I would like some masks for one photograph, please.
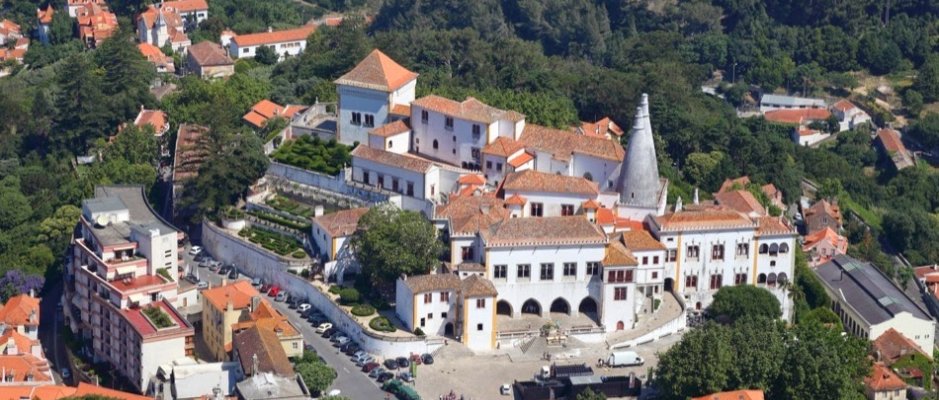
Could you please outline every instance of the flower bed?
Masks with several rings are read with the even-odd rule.
[[[158,307],[147,307],[142,310],[142,312],[154,325],[157,329],[161,329],[176,326],[176,324],[163,310]]]
[[[362,317],[366,317],[372,315],[376,312],[375,308],[367,304],[356,304],[351,309],[351,313],[356,316]]]
[[[314,215],[315,210],[300,203],[283,196],[278,195],[266,201],[267,205],[277,210],[302,217],[308,218]]]
[[[239,236],[245,237],[250,241],[268,250],[276,253],[282,256],[286,256],[297,251],[302,251],[300,242],[293,238],[288,236],[252,227],[248,227],[239,232]]]
[[[378,316],[380,317],[373,318],[369,323],[370,328],[377,331],[382,332],[395,332],[396,329],[388,318],[382,316]]]

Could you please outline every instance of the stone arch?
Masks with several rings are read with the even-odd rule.
[[[540,316],[542,315],[542,308],[540,304],[537,300],[531,299],[527,299],[523,304],[521,310],[521,314],[532,314]]]
[[[774,243],[769,246],[769,254],[771,255],[775,255],[779,253],[779,248],[778,244]]]
[[[764,254],[768,253],[768,249],[769,249],[768,245],[764,243],[765,244],[761,244],[759,248],[759,252],[760,254]]]
[[[498,315],[513,316],[513,310],[511,305],[508,301],[504,300],[499,300],[496,305],[496,312]]]
[[[596,300],[589,296],[586,296],[580,303],[578,308],[578,312],[590,314],[591,313],[598,313],[598,304]]]
[[[552,313],[563,313],[569,315],[571,314],[571,307],[567,300],[561,297],[557,297],[551,304],[549,310]]]

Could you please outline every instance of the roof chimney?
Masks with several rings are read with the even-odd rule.
[[[268,26],[267,31],[268,33],[273,32],[273,31],[272,27]]]
[[[697,205],[698,203],[699,205],[699,191],[697,187],[696,187],[694,191],[693,204]]]
[[[681,212],[683,209],[683,205],[682,200],[680,196],[678,196],[676,202],[674,212]]]
[[[261,298],[260,296],[253,296],[251,299],[251,310],[249,311],[253,312],[258,309],[260,304]]]

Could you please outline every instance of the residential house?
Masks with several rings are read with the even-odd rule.
[[[160,48],[148,43],[138,43],[138,48],[141,53],[156,69],[157,73],[168,73],[175,74],[175,69],[174,61],[173,57],[165,55]]]
[[[808,262],[810,266],[815,266],[827,262],[834,256],[846,254],[848,246],[848,239],[829,226],[824,227],[805,236],[803,240],[803,251],[808,257]]]
[[[255,129],[260,129],[264,127],[270,119],[277,117],[285,119],[290,122],[298,113],[301,113],[309,107],[301,105],[292,105],[282,106],[266,99],[264,99],[253,105],[249,111],[243,116],[243,120]]]
[[[760,112],[765,113],[769,111],[784,109],[823,109],[827,108],[826,102],[822,99],[798,97],[772,94],[764,94],[760,100]]]
[[[172,1],[161,2],[161,9],[170,10],[181,18],[185,32],[188,32],[194,29],[202,22],[208,18],[209,7],[206,0],[178,0]]]
[[[496,302],[497,291],[490,280],[476,275],[471,275],[463,279],[454,274],[442,273],[399,278],[396,283],[396,312],[409,331],[419,329],[427,335],[459,335],[468,348],[476,350],[487,350],[495,348],[496,332],[495,328]]]
[[[288,358],[295,358],[303,356],[304,346],[304,340],[302,335],[298,329],[289,321],[287,317],[281,314],[265,299],[262,299],[257,308],[252,311],[247,320],[237,323],[232,326],[233,335],[237,336],[239,332],[257,327],[264,331],[273,332]]]
[[[771,183],[760,186],[760,190],[769,200],[771,205],[777,206],[780,210],[785,210],[786,206],[783,200],[783,193]],[[715,195],[736,190],[747,189],[752,182],[747,175],[733,179],[725,179],[718,191]]]
[[[369,208],[355,208],[346,210],[341,210],[314,218],[311,225],[311,235],[314,240],[319,255],[325,262],[334,261],[348,255],[351,251],[348,245],[348,239],[356,232],[359,219],[367,212]]]
[[[882,362],[889,367],[904,357],[923,357],[931,360],[931,355],[925,354],[921,348],[914,342],[895,329],[890,328],[873,341],[871,345],[875,361]]]
[[[222,396],[234,396],[236,392],[236,383],[244,379],[244,374],[239,363],[234,361],[218,362],[212,363],[200,362],[190,358],[175,360],[170,364],[161,366],[156,376],[160,380],[163,391],[154,393],[158,399],[202,399],[213,398],[217,389]]]
[[[143,128],[147,126],[152,128],[156,137],[161,138],[169,129],[170,125],[166,113],[160,110],[149,110],[141,107],[140,111],[134,121],[134,125],[139,128]]]
[[[836,200],[830,201],[823,199],[818,201],[807,209],[803,210],[804,218],[806,227],[806,231],[810,234],[826,228],[830,228],[836,232],[840,232],[843,224],[842,214],[839,206]]]
[[[118,400],[153,400],[153,398],[107,388],[100,386],[83,382],[79,382],[77,387],[73,386],[57,385],[51,383],[38,386],[34,385],[0,385],[0,398],[7,399],[19,399],[52,400],[83,398],[102,398]]]
[[[11,297],[0,309],[0,323],[7,329],[11,329],[34,340],[38,340],[38,333],[40,314],[39,299],[27,294],[21,294]]]
[[[236,334],[233,340],[232,360],[240,363],[242,370],[247,377],[265,373],[272,373],[279,376],[291,378],[295,376],[294,370],[275,333],[271,331],[256,326],[244,330]]]
[[[914,274],[919,282],[921,288],[926,296],[933,297],[931,298],[939,302],[939,265],[934,264],[932,265],[922,266],[913,268]]]
[[[698,397],[692,398],[692,400],[765,400],[764,393],[762,390],[736,390],[730,391],[720,392]]]
[[[850,101],[845,99],[841,99],[832,106],[833,115],[839,120],[839,131],[843,131],[855,129],[861,125],[871,123],[871,117],[863,110]]]
[[[879,148],[887,158],[891,160],[897,170],[899,170],[913,166],[915,163],[913,156],[908,150],[903,143],[899,132],[889,128],[882,128],[877,131],[875,143],[876,142]]]
[[[764,112],[764,118],[769,122],[780,124],[793,126],[792,137],[795,142],[803,146],[811,146],[831,136],[824,130],[815,129],[808,126],[814,122],[825,122],[832,115],[830,111],[824,108],[800,108],[798,109],[778,109]]]
[[[0,46],[5,46],[9,43],[14,42],[23,37],[20,26],[12,21],[8,19],[2,19],[0,22]]]
[[[50,28],[55,10],[50,2],[44,9],[37,9],[37,20],[38,24],[37,29],[37,35],[42,44],[49,44],[49,38]]]
[[[250,319],[250,314],[259,308],[262,300],[260,293],[246,280],[233,283],[214,288],[207,289],[202,292],[202,331],[203,339],[209,351],[216,360],[220,361],[229,359],[227,355],[232,349],[233,326],[239,322]]]
[[[339,142],[350,145],[356,142],[367,143],[369,131],[373,128],[386,124],[394,118],[404,118],[409,115],[404,110],[415,98],[416,81],[418,74],[408,70],[394,61],[379,50],[375,49],[351,70],[336,80],[338,96],[338,128],[337,135]]]
[[[79,10],[87,6],[97,6],[107,9],[107,0],[67,0],[68,15],[72,18],[77,18],[80,12]]]
[[[171,278],[178,266],[178,254],[184,235],[152,210],[141,186],[100,186],[95,188],[95,197],[82,201],[82,213],[72,244],[72,254],[65,273],[66,286],[63,296],[66,322],[75,334],[83,339],[95,362],[106,363],[142,393],[149,390],[158,367],[173,360],[193,355],[194,331],[192,325],[175,309],[179,283]]]
[[[25,54],[29,47],[30,42],[28,38],[23,37],[16,40],[11,48],[0,47],[0,61],[15,61],[18,63],[22,64]]]
[[[907,400],[907,395],[906,390],[907,384],[895,373],[888,367],[882,363],[874,363],[870,374],[864,379],[865,395],[868,400]]]
[[[913,341],[927,354],[932,354],[934,346],[935,323],[929,315],[913,301],[876,267],[868,262],[857,260],[845,255],[838,255],[813,270],[832,301],[832,307],[842,320],[845,332],[869,340],[875,340],[891,327]]]
[[[106,7],[103,7],[96,4],[87,4],[82,7],[77,8],[75,16],[77,21],[79,36],[82,42],[89,48],[96,48],[105,40],[112,36],[118,29],[118,23],[116,15],[108,11]]]
[[[189,47],[187,53],[187,68],[188,72],[195,74],[202,78],[223,78],[234,74],[234,63],[225,50],[220,45],[208,41],[204,41]]]
[[[775,295],[782,305],[783,317],[789,319],[792,305],[784,286],[794,276],[796,231],[785,219],[766,216],[753,217],[735,210],[709,207],[691,207],[661,216],[647,218],[652,233],[667,249],[665,260],[665,289],[683,297],[687,305],[695,310],[705,310],[713,300],[713,295],[722,287],[748,284],[765,288]]]
[[[595,122],[584,122],[582,121],[580,126],[573,128],[574,132],[583,135],[594,136],[614,140],[619,140],[625,133],[621,127],[620,127],[608,117],[605,117]]]
[[[160,48],[169,46],[176,52],[183,52],[192,44],[190,39],[186,33],[189,29],[179,10],[172,5],[180,2],[160,2],[162,3],[149,5],[146,10],[139,14],[136,21],[138,36],[138,41],[142,44],[148,44]]]
[[[273,31],[270,29],[266,32],[238,35],[231,36],[228,46],[229,53],[232,58],[252,58],[256,56],[258,50],[262,45],[271,48],[278,55],[278,59],[282,60],[290,56],[296,56],[302,54],[306,47],[307,39],[316,29],[316,25],[306,25],[301,27],[277,31]]]

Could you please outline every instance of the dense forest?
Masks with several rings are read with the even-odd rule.
[[[847,228],[854,254],[871,259],[891,274],[896,273],[880,246],[904,253],[913,263],[939,262],[939,177],[928,164],[896,172],[887,167],[871,145],[869,132],[844,132],[830,145],[817,149],[801,148],[789,141],[789,128],[769,124],[760,118],[738,119],[732,104],[741,104],[751,89],[812,95],[845,95],[865,77],[882,76],[894,83],[911,126],[907,135],[928,149],[939,145],[939,117],[928,110],[939,97],[939,55],[935,54],[938,8],[927,2],[710,0],[706,1],[502,0],[271,1],[209,0],[211,17],[191,35],[197,40],[214,39],[224,27],[244,33],[299,24],[336,10],[350,15],[340,27],[322,27],[310,37],[306,53],[275,65],[251,60],[239,60],[234,77],[210,83],[192,78],[158,77],[177,85],[178,90],[158,101],[147,89],[156,76],[130,42],[133,15],[147,5],[146,0],[114,0],[112,4],[124,31],[97,49],[87,52],[72,36],[71,22],[59,12],[53,20],[50,46],[31,45],[24,66],[13,67],[13,75],[0,81],[0,272],[17,268],[39,275],[56,265],[68,234],[63,221],[74,218],[75,208],[97,183],[155,183],[158,160],[141,154],[155,144],[132,129],[109,145],[107,139],[142,106],[167,110],[174,128],[181,122],[203,123],[213,128],[207,144],[214,150],[201,179],[186,191],[191,203],[203,213],[216,211],[236,198],[265,165],[258,138],[240,124],[240,116],[256,101],[266,97],[282,104],[335,100],[333,81],[375,47],[421,74],[419,92],[459,97],[473,95],[495,106],[517,108],[533,122],[557,127],[607,116],[628,127],[640,93],[649,92],[661,170],[673,182],[669,197],[689,199],[696,186],[703,193],[714,191],[725,178],[748,174],[757,183],[771,182],[784,191],[788,203],[799,200],[801,179],[810,178],[821,185],[820,195],[834,197],[858,219],[850,219]],[[4,0],[1,15],[33,28],[38,0]],[[700,84],[722,70],[725,100],[701,93]],[[89,166],[75,166],[75,155],[99,154],[103,161]],[[881,124],[893,118],[887,113],[874,116]],[[52,236],[42,230],[58,227]]]

